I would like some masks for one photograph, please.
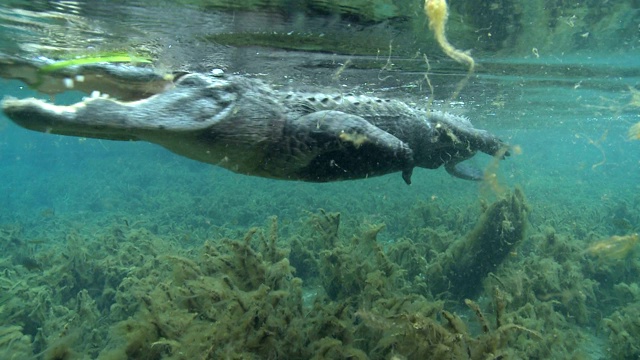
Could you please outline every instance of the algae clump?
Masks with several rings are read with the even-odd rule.
[[[432,282],[432,286],[436,292],[451,292],[454,298],[468,298],[475,297],[482,288],[482,280],[495,270],[510,254],[520,242],[524,239],[528,209],[523,193],[519,188],[488,206],[473,230],[464,238],[452,244],[446,252],[440,255],[436,261],[429,265],[427,276]]]
[[[444,52],[450,57],[457,62],[462,63],[467,65],[469,70],[469,75],[473,72],[475,64],[473,58],[464,52],[457,49],[452,45],[449,42],[446,37],[445,30],[446,23],[448,19],[448,6],[445,0],[425,0],[424,8],[425,13],[429,19],[429,26],[434,33],[436,40]]]

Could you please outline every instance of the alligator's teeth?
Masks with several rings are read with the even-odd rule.
[[[97,98],[101,97],[101,95],[100,91],[95,90],[91,92],[90,97],[93,98]]]
[[[67,89],[73,89],[74,87],[74,80],[70,78],[66,78],[62,80],[64,85]]]

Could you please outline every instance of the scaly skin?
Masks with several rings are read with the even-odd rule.
[[[276,91],[260,81],[241,76],[216,76],[200,74],[180,74],[170,78],[146,79],[155,82],[151,92],[148,85],[139,94],[126,86],[140,71],[141,77],[149,74],[138,69],[111,65],[92,66],[92,73],[101,73],[91,85],[99,88],[101,83],[108,84],[109,89],[126,89],[128,102],[99,97],[87,99],[70,106],[56,106],[34,98],[26,99],[5,98],[2,103],[4,113],[17,124],[31,130],[57,134],[115,140],[139,140],[155,143],[188,158],[221,166],[237,173],[279,179],[319,182],[366,178],[400,171],[404,180],[409,184],[414,166],[433,169],[443,165],[450,174],[464,179],[479,180],[483,177],[480,171],[459,163],[474,156],[477,150],[492,155],[499,154],[506,145],[488,132],[476,129],[464,118],[445,113],[417,110],[402,102],[366,96]],[[0,64],[0,73],[7,72]]]

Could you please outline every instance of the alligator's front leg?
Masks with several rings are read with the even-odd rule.
[[[340,180],[366,178],[401,171],[405,183],[410,184],[412,171],[414,166],[413,153],[407,144],[390,134],[372,125],[361,117],[337,111],[320,111],[288,120],[283,133],[283,141],[274,144],[272,148],[272,167],[285,169],[298,179],[308,181],[322,182]]]

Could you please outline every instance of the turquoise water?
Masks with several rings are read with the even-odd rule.
[[[469,117],[476,127],[489,130],[519,149],[494,169],[494,159],[480,154],[471,161],[480,168],[497,171],[497,180],[476,183],[453,178],[443,170],[415,169],[412,186],[405,185],[398,173],[370,179],[321,184],[281,181],[245,176],[175,155],[156,145],[68,137],[27,131],[0,116],[0,359],[310,358],[490,358],[489,353],[510,358],[636,359],[640,355],[638,317],[640,313],[640,251],[633,234],[640,232],[640,141],[628,135],[633,125],[640,122],[640,56],[637,43],[605,50],[587,47],[540,54],[478,51],[476,72],[454,101],[449,97],[466,71],[437,54],[431,62],[434,107]],[[146,9],[135,2],[112,9],[129,15],[109,23],[109,8],[74,10],[68,1],[51,10],[45,2],[35,2],[31,10],[18,1],[2,5],[0,53],[29,59],[53,44],[62,49],[100,47],[101,42],[128,49],[152,48],[159,70],[187,68],[197,72],[214,64],[279,85],[354,90],[424,104],[428,95],[422,57],[397,56],[397,68],[387,69],[386,47],[380,56],[306,52],[264,47],[222,47],[191,41],[189,35],[212,34],[201,27],[227,26],[230,16],[246,16],[248,29],[282,25],[266,13],[253,17],[239,10],[228,13],[185,5]],[[488,318],[489,330],[455,290],[474,285],[452,283],[448,289],[438,288],[436,266],[463,256],[450,250],[465,239],[475,239],[472,231],[486,221],[485,209],[520,188],[527,202],[525,234],[504,260],[481,280],[471,298]],[[17,80],[0,79],[0,94],[23,98],[37,96],[63,105],[78,102],[85,94],[70,91],[52,96],[36,92]],[[69,29],[67,35],[53,36],[36,42],[47,27]],[[336,24],[326,20],[310,22],[310,32]],[[457,328],[442,310],[455,315],[468,329]],[[371,33],[393,34],[388,28],[372,25]],[[637,26],[637,11],[621,26]],[[499,225],[506,232],[514,219],[506,217]],[[340,213],[339,225],[324,213]],[[384,228],[374,237],[369,232],[382,224]],[[353,65],[336,75],[347,59]],[[57,16],[38,17],[46,9]],[[244,240],[255,229],[251,243]]]

